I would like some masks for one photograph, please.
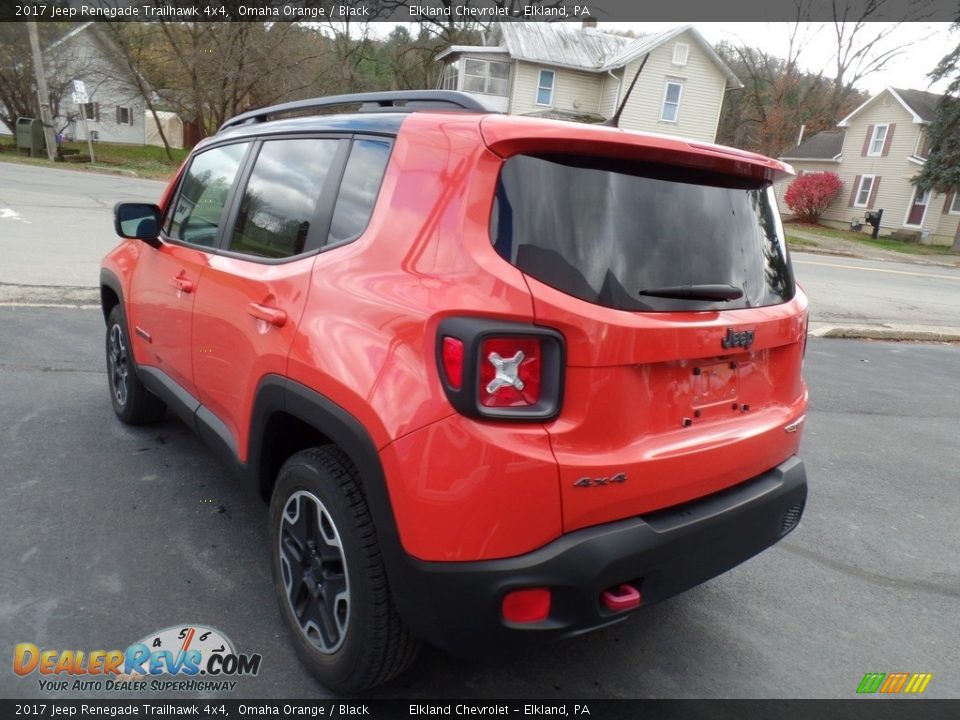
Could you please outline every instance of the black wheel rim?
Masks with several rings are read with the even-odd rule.
[[[128,397],[128,387],[129,365],[127,351],[120,325],[116,324],[110,328],[108,358],[110,383],[113,396],[118,405],[122,407],[126,405]]]
[[[350,595],[349,579],[340,536],[330,514],[322,502],[314,494],[299,490],[288,498],[282,514],[279,533],[279,558],[287,603],[305,638],[321,653],[332,654],[340,648],[346,635],[349,621]]]

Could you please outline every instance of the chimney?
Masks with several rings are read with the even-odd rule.
[[[596,30],[597,26],[597,19],[589,16],[582,20],[582,30]]]

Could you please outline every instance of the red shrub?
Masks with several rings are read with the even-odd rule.
[[[817,172],[802,175],[792,182],[784,195],[784,199],[789,208],[797,215],[799,220],[803,222],[816,223],[832,201],[838,196],[842,188],[842,181],[836,173],[830,172]]]

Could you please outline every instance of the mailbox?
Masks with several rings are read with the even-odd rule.
[[[42,121],[38,119],[19,117],[16,122],[16,143],[18,152],[25,150],[32,157],[44,155],[46,147]]]

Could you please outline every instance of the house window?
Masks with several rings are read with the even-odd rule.
[[[861,177],[859,189],[858,189],[854,203],[854,207],[867,207],[872,189],[874,184],[874,180],[875,176],[869,175],[865,175]]]
[[[677,42],[674,47],[672,63],[675,65],[683,66],[687,64],[689,51],[689,45],[685,43],[681,43]]]
[[[553,94],[555,79],[555,75],[554,71],[548,70],[540,70],[538,84],[536,99],[536,105],[552,106]]]
[[[463,90],[467,92],[506,96],[508,92],[509,64],[507,63],[472,59],[465,59]]]
[[[888,125],[883,124],[875,126],[872,138],[869,146],[868,153],[869,156],[881,156],[888,131]]]
[[[133,125],[133,116],[132,109],[128,107],[117,106],[116,111],[116,121],[118,125]]]
[[[96,104],[92,102],[81,104],[81,108],[85,119],[91,121],[96,121],[99,119],[98,116]]]
[[[458,69],[456,63],[450,63],[445,67],[441,83],[441,89],[454,90],[458,90]]]
[[[956,192],[953,195],[949,211],[950,214],[960,214],[960,193]]]
[[[679,106],[683,87],[682,83],[674,81],[668,81],[666,84],[661,114],[661,121],[670,122],[677,122]]]

